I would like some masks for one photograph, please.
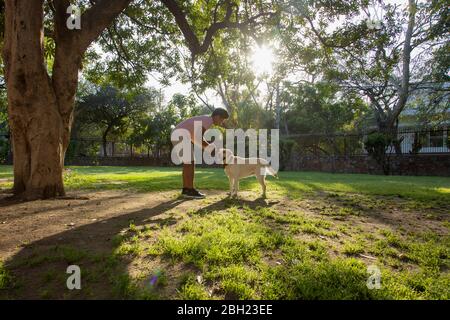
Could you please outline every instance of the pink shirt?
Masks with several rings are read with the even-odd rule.
[[[209,129],[213,124],[213,120],[211,116],[207,115],[202,115],[204,116],[196,116],[185,120],[176,126],[175,129],[185,129],[189,131],[191,135],[191,140],[195,139],[194,138],[194,122],[201,122],[201,126],[205,131]]]

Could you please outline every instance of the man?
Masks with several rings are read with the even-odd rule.
[[[194,188],[194,174],[195,170],[194,157],[194,149],[193,147],[195,143],[194,138],[194,126],[195,122],[201,123],[202,129],[201,146],[203,150],[210,144],[203,139],[203,134],[213,125],[224,127],[224,121],[230,117],[226,109],[218,108],[213,111],[211,116],[206,115],[193,117],[185,120],[176,126],[174,130],[181,129],[187,130],[190,134],[192,150],[192,155],[190,163],[183,163],[183,185],[182,194],[184,197],[196,199],[201,199],[206,196]],[[180,141],[172,141],[173,145],[180,143]]]

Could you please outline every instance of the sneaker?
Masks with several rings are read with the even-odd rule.
[[[183,196],[187,198],[197,199],[201,199],[205,198],[205,195],[194,189],[183,188],[182,195]]]

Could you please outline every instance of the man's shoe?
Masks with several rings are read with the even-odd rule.
[[[196,199],[201,199],[205,198],[205,195],[194,189],[183,188],[182,195],[183,196],[187,198]]]
[[[193,189],[194,196],[197,198],[202,199],[206,197],[205,194],[202,193],[195,189]]]

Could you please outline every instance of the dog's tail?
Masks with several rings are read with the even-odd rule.
[[[264,165],[261,169],[261,174],[266,175],[270,175],[278,179],[279,178],[278,175],[273,168],[269,165],[265,166]]]

